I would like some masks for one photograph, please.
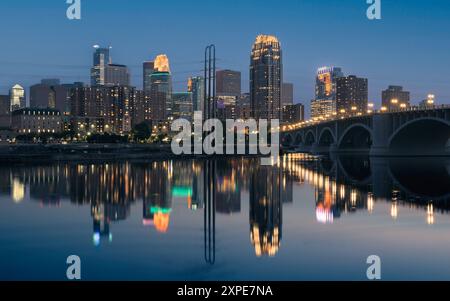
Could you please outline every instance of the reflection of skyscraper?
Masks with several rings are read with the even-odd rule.
[[[146,191],[143,203],[144,208],[143,213],[144,225],[154,225],[157,231],[163,233],[168,231],[170,220],[170,216],[172,209],[172,198],[170,194],[170,172],[171,167],[169,162],[154,162],[145,182],[148,188]]]
[[[237,173],[235,169],[229,162],[225,161],[217,161],[217,178],[216,201],[216,211],[219,213],[226,214],[239,213],[241,210],[240,185]]]
[[[267,255],[271,256],[275,256],[279,249],[282,236],[282,214],[281,193],[280,189],[281,185],[281,173],[279,169],[275,167],[261,167],[255,169],[251,176],[252,180],[250,188],[250,223],[251,241],[255,248],[255,252],[257,256]]]
[[[253,45],[251,56],[250,71],[250,95],[253,118],[258,119],[281,119],[281,96],[282,74],[283,70],[282,65],[282,53],[280,44],[277,38],[273,36],[263,35],[259,35]]]

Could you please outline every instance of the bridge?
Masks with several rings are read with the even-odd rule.
[[[283,125],[281,135],[281,143],[284,149],[316,154],[339,153],[355,153],[366,152],[373,156],[450,156],[450,105],[444,105],[427,108],[413,107],[396,111],[386,112],[377,112],[372,114],[327,120],[318,122],[308,121],[297,124]]]

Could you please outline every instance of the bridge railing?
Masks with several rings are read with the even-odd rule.
[[[285,124],[281,126],[282,132],[287,132],[320,124],[330,122],[347,119],[354,119],[363,117],[372,116],[378,114],[388,114],[406,112],[430,111],[437,110],[446,109],[450,109],[450,104],[441,104],[443,105],[423,106],[411,106],[406,108],[402,108],[391,110],[375,110],[370,113],[362,113],[350,115],[334,115],[327,117],[323,117],[318,120],[308,120],[293,124]]]

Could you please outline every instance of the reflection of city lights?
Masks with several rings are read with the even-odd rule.
[[[99,246],[100,244],[100,233],[97,232],[93,234],[93,242],[95,246]]]
[[[343,199],[344,199],[346,194],[345,187],[346,186],[342,185],[340,187],[340,198]]]
[[[334,216],[332,211],[328,208],[324,208],[323,206],[319,205],[316,209],[316,219],[319,223],[326,224],[333,223],[334,219]]]
[[[158,232],[162,233],[166,233],[168,231],[170,219],[170,214],[166,213],[159,212],[154,215],[154,222],[155,228]]]
[[[434,216],[434,209],[433,204],[428,204],[427,209],[427,224],[429,225],[433,225],[435,221]]]
[[[367,204],[367,206],[369,213],[372,213],[374,209],[374,201],[373,196],[370,192],[368,195]]]
[[[352,206],[355,206],[357,201],[357,191],[353,189],[351,192],[351,196],[350,199]]]
[[[22,201],[23,201],[25,194],[25,186],[19,179],[15,178],[14,178],[12,182],[12,187],[11,196],[13,200],[15,203],[19,203]]]
[[[398,205],[395,201],[393,204],[392,202],[391,209],[391,216],[393,219],[397,219],[398,217]]]

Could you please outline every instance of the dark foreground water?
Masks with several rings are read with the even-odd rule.
[[[304,155],[290,155],[283,158],[279,166],[263,167],[257,159],[228,159],[213,161],[132,162],[101,164],[4,165],[0,167],[0,280],[66,280],[66,257],[77,254],[81,259],[82,279],[87,280],[365,280],[368,255],[378,255],[382,262],[382,278],[386,280],[407,280],[450,279],[450,158],[370,159],[363,157],[342,157],[318,160]]]

